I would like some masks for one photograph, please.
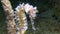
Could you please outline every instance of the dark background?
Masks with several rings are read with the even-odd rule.
[[[10,1],[14,10],[16,10],[14,8],[16,7],[21,3],[28,3],[34,6],[37,6],[37,8],[39,12],[38,11],[37,16],[35,20],[35,25],[37,29],[35,33],[36,34],[60,34],[60,0],[10,0]],[[7,29],[6,25],[7,25],[5,22],[5,13],[1,4],[1,1],[0,3],[0,34],[7,34],[7,30],[6,27]],[[31,23],[29,23],[29,28],[26,33],[27,34],[34,34],[32,29],[31,28]]]

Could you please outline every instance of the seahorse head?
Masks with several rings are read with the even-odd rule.
[[[38,13],[37,7],[33,7],[33,5],[31,5],[28,3],[24,4],[23,2],[22,4],[20,4],[14,9],[18,10],[16,11],[23,10],[28,14],[31,15],[34,19],[36,16],[37,11]]]
[[[38,12],[37,7],[33,7],[33,6],[27,3],[27,4],[24,5],[25,12],[30,15],[34,18],[36,17],[36,13]]]

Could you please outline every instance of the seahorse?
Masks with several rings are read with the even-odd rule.
[[[29,3],[26,4],[22,3],[24,4],[19,4],[19,7],[18,5],[15,12],[16,14],[15,18],[16,16],[16,22],[17,20],[16,24],[16,28],[17,32],[20,32],[20,34],[24,34],[24,33],[28,28],[28,26],[26,16],[25,11],[29,16],[31,21],[32,27],[32,28],[35,32],[36,29],[34,25],[34,21],[33,20],[36,16],[37,9],[35,8],[37,7],[32,7],[34,6],[27,4]]]

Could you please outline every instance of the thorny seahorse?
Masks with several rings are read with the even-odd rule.
[[[16,34],[25,34],[23,33],[27,30],[28,26],[26,16],[24,12],[24,10],[19,9],[19,11],[15,11],[14,14],[15,14],[14,18],[15,16],[16,28]]]
[[[28,28],[27,19],[26,18],[26,14],[23,12],[27,12],[25,13],[29,14],[30,20],[31,20],[32,28],[35,32],[36,29],[34,25],[34,20],[32,19],[36,17],[36,13],[37,11],[36,7],[32,7],[34,6],[27,4],[29,3],[26,4],[22,3],[24,4],[20,4],[19,7],[18,5],[15,12],[16,14],[15,18],[16,16],[16,32],[17,30],[16,34],[21,33],[19,34],[24,34],[24,33]]]

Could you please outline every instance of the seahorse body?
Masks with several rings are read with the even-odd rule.
[[[24,10],[20,9],[18,12],[17,10],[15,16],[16,14],[15,18],[16,20],[16,25],[17,33],[24,34],[24,33],[28,28],[26,16],[24,12]]]

